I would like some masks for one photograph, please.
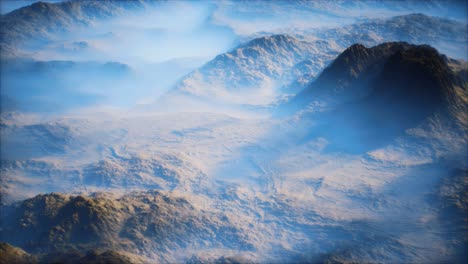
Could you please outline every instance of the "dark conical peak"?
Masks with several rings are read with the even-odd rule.
[[[366,53],[368,49],[363,45],[359,43],[357,43],[350,46],[341,53],[338,57],[338,58],[346,56],[350,56],[350,55]]]
[[[308,104],[312,100],[323,99],[332,103],[336,108],[325,117],[327,123],[321,131],[350,131],[346,136],[343,132],[326,136],[333,146],[340,150],[364,152],[386,145],[409,129],[425,122],[430,118],[450,120],[464,120],[463,115],[466,111],[466,101],[465,96],[467,88],[466,83],[456,75],[447,63],[448,60],[435,49],[427,45],[412,45],[400,42],[382,44],[371,48],[366,48],[361,45],[354,45],[341,54],[321,75],[318,79],[303,92],[297,95],[295,102],[304,102]],[[366,142],[358,147],[351,142]]]
[[[311,86],[298,96],[330,96],[348,98],[360,98],[372,91],[375,95],[379,94],[388,98],[393,97],[408,98],[417,101],[418,96],[424,95],[428,102],[437,105],[436,98],[443,98],[447,96],[447,90],[452,86],[463,86],[448,66],[445,58],[435,49],[427,45],[412,45],[405,42],[391,42],[368,48],[358,44],[352,45],[341,54],[337,58],[317,79]],[[394,84],[389,88],[388,83]]]
[[[405,50],[411,47],[411,45],[405,42],[389,42],[371,48],[367,48],[361,44],[355,44],[351,46],[338,56],[336,60],[325,70],[318,80],[320,82],[329,82],[337,79],[341,79],[345,82],[359,77],[361,73],[369,68],[369,65],[380,66],[383,61],[397,51],[401,50]]]
[[[413,14],[402,15],[391,18],[391,20],[396,20],[413,21],[429,21],[435,19],[440,19],[440,18],[429,16],[422,13],[411,13]]]
[[[335,67],[347,67],[351,64],[355,64],[358,66],[367,59],[369,55],[368,50],[364,45],[360,44],[353,44],[353,45],[346,49],[342,54],[338,56],[334,63]],[[355,72],[352,73],[355,74]]]
[[[52,210],[62,206],[69,198],[69,196],[67,195],[62,194],[58,193],[51,193],[49,194],[42,194],[32,198],[25,200],[22,205],[26,208],[42,208],[42,210],[46,213],[52,209]]]
[[[426,45],[420,45],[418,46],[412,46],[409,49],[396,51],[386,62],[378,80],[380,85],[376,85],[372,95],[389,100],[391,97],[393,101],[407,102],[408,107],[423,106],[428,109],[442,104],[449,104],[453,106],[456,102],[452,101],[452,96],[454,92],[453,87],[457,86],[462,87],[463,83],[450,68],[447,63],[447,59],[443,56],[433,47]]]
[[[386,57],[394,53],[395,51],[408,49],[411,45],[405,42],[387,42],[389,43],[384,43],[367,49],[364,45],[358,43],[354,44],[349,47],[341,54],[337,57],[336,61],[339,61],[343,59],[348,60],[352,60],[355,64],[356,59],[369,57],[372,58]]]
[[[352,45],[345,50],[348,51],[354,51],[367,50],[367,48],[363,45],[359,43],[356,43]]]

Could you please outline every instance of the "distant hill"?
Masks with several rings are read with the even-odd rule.
[[[306,42],[289,35],[273,35],[254,39],[237,47],[231,51],[218,56],[181,80],[175,87],[175,91],[206,97],[232,92],[245,92],[259,90],[266,86],[271,90],[278,86],[286,80],[291,80],[299,77],[306,73],[314,75],[318,73],[337,53],[333,46],[324,40]]]
[[[115,0],[95,1],[68,1],[57,3],[37,2],[31,5],[20,8],[9,13],[5,14],[0,17],[0,45],[3,57],[16,53],[18,44],[36,45],[37,43],[49,41],[53,34],[60,33],[66,33],[81,26],[89,26],[100,20],[107,19],[133,11],[141,10],[146,6],[155,2],[144,0],[122,1]]]
[[[334,39],[340,46],[347,47],[355,43],[360,43],[370,47],[384,42],[401,41],[407,42],[413,44],[429,44],[445,54],[453,57],[467,59],[466,46],[468,42],[468,29],[467,24],[459,21],[453,20],[417,13],[412,14],[397,16],[385,19],[372,19],[339,28],[321,30],[311,33],[325,39]]]

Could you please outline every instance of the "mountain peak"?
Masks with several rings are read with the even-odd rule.
[[[378,70],[382,66],[382,62],[396,51],[408,49],[410,45],[404,42],[391,42],[389,43],[385,43],[371,48],[367,48],[361,44],[355,44],[351,46],[338,56],[334,62],[326,69],[324,71],[317,81],[322,85],[327,84],[336,85],[336,81],[338,80],[338,86],[347,86],[352,80],[360,78],[362,73],[367,70],[374,71]],[[370,64],[378,67],[369,68]]]
[[[466,83],[449,67],[447,58],[439,53],[436,49],[428,45],[412,45],[402,42],[391,42],[368,48],[358,45],[354,45],[345,50],[319,77],[316,82],[311,84],[305,91],[299,94],[293,102],[303,101],[307,105],[314,100],[322,100],[329,103],[333,109],[324,119],[326,124],[321,130],[326,131],[350,131],[348,135],[339,134],[328,136],[334,147],[342,148],[348,151],[366,151],[383,145],[416,125],[423,123],[429,118],[437,118],[437,120],[453,120],[461,116],[460,121],[464,122],[463,116],[466,111]],[[378,132],[363,131],[358,129],[364,127],[379,128]],[[367,142],[358,147],[351,142]]]
[[[204,97],[210,97],[222,94],[226,95],[226,98],[237,92],[246,89],[253,91],[257,91],[268,86],[272,87],[271,84],[287,79],[296,64],[312,58],[317,54],[317,47],[314,43],[299,40],[292,36],[280,34],[278,35],[264,36],[252,40],[226,53],[219,55],[199,69],[188,75],[177,84],[175,89],[184,93],[192,94]],[[313,65],[323,65],[323,59],[316,59]],[[335,55],[331,52],[325,56],[328,58]],[[203,86],[203,90],[199,89]],[[326,47],[325,50],[329,51]]]
[[[362,50],[366,50],[367,48],[363,45],[359,43],[356,43],[352,45],[345,50],[353,51]]]
[[[446,95],[443,90],[449,87],[461,85],[447,64],[447,59],[434,48],[428,45],[412,45],[405,42],[390,42],[367,48],[360,44],[354,44],[348,48],[327,68],[323,72],[313,84],[297,97],[324,97],[347,101],[365,96],[372,92],[380,95],[399,94],[403,98],[411,98],[415,100],[418,96],[434,103],[437,98],[442,98]],[[394,83],[392,87],[388,87],[388,83]],[[377,80],[382,83],[376,85]]]

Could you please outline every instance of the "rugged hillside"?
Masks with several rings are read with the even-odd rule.
[[[289,35],[273,35],[255,39],[244,44],[227,53],[219,55],[199,69],[193,72],[180,81],[174,90],[181,92],[200,96],[219,95],[226,93],[242,93],[246,94],[253,93],[259,90],[265,89],[272,93],[280,86],[307,73],[314,76],[338,53],[328,41],[301,41]]]
[[[327,102],[329,107],[334,106],[332,110],[320,118],[325,125],[320,128],[328,132],[328,137],[337,144],[343,146],[349,145],[353,142],[367,142],[371,145],[394,138],[408,129],[419,125],[427,118],[437,116],[457,126],[457,131],[465,131],[467,123],[465,114],[467,107],[467,83],[449,65],[450,60],[429,46],[418,46],[405,43],[386,43],[370,48],[357,44],[352,46],[343,52],[319,77],[316,81],[292,100],[292,104],[303,104],[307,105],[312,101]],[[341,131],[346,133],[338,133],[333,131]]]
[[[101,252],[108,250],[121,251],[137,254],[142,254],[155,260],[174,262],[175,253],[188,248],[229,247],[233,249],[247,249],[252,247],[244,233],[237,227],[223,214],[216,214],[197,209],[186,200],[167,193],[155,191],[142,192],[129,194],[116,198],[106,193],[89,196],[77,196],[57,194],[40,195],[11,206],[2,208],[2,235],[1,240],[24,249],[33,254],[61,255],[71,251],[79,253],[98,248]]]

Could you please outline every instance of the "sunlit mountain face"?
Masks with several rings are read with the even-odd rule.
[[[466,1],[170,1],[129,0],[15,1],[1,1],[0,25],[0,263],[434,263],[466,263],[468,259],[468,108],[468,7]]]

